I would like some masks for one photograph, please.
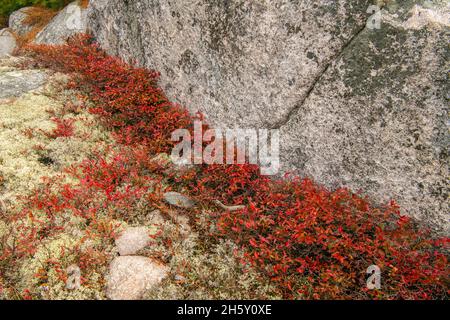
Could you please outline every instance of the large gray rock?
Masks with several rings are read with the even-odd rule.
[[[442,19],[446,12],[414,7],[409,14],[395,16],[387,10],[383,12],[382,28],[372,30],[366,29],[343,51],[341,55],[320,78],[304,103],[297,107],[290,118],[281,128],[283,138],[282,151],[284,170],[297,170],[300,174],[313,177],[319,182],[332,188],[343,186],[362,191],[377,203],[386,203],[392,198],[397,201],[406,213],[428,223],[436,230],[449,233],[449,152],[450,141],[448,117],[450,88],[448,78],[450,51],[448,44],[450,18]]]
[[[9,98],[15,98],[20,96],[25,93],[38,88],[45,84],[48,78],[48,74],[46,72],[39,70],[15,70],[17,71],[0,72],[0,99]]]
[[[120,0],[94,0],[89,2],[92,9],[89,26],[101,45],[111,53],[129,61],[134,60],[141,65],[161,71],[161,85],[173,100],[189,108],[192,112],[201,111],[207,115],[209,122],[216,126],[243,126],[272,127],[283,121],[298,102],[305,97],[310,87],[328,64],[366,23],[367,9],[371,0],[334,1],[324,0],[289,1],[285,0],[257,1],[240,0],[222,1],[199,0],[195,1],[143,0],[128,1]]]
[[[8,29],[3,29],[1,30],[0,31],[0,58],[3,58],[7,56],[12,54],[17,47],[17,42],[15,37],[13,33]]]
[[[443,1],[390,0],[376,2],[388,4],[381,13],[381,29],[366,28],[369,6],[374,2],[360,0],[246,1],[242,0],[220,1],[199,0],[188,2],[141,0],[90,0],[89,27],[100,43],[110,53],[161,72],[161,85],[172,100],[186,106],[191,112],[202,111],[214,127],[255,127],[281,129],[282,163],[284,171],[292,170],[310,177],[331,188],[346,186],[371,196],[375,203],[382,203],[391,198],[397,199],[405,213],[419,218],[440,230],[449,230],[448,207],[448,99],[448,52],[449,21]]]
[[[9,28],[19,35],[22,36],[26,34],[32,30],[33,26],[29,25],[24,22],[28,15],[27,12],[30,8],[31,7],[25,7],[11,13],[11,14],[9,18]]]
[[[167,276],[168,268],[157,264],[148,258],[140,256],[121,256],[115,258],[111,263],[109,273],[107,277],[106,292],[107,297],[112,300],[132,300],[141,299],[147,290],[148,290],[159,283]]]
[[[185,208],[187,209],[192,208],[195,206],[195,202],[189,198],[177,192],[168,192],[163,195],[165,201],[171,205],[181,208]]]
[[[78,33],[82,33],[86,32],[87,22],[87,15],[89,11],[89,8],[85,9],[81,8],[77,2],[73,2],[67,6],[56,15],[45,28],[36,35],[35,43],[40,44],[63,44],[71,36]]]

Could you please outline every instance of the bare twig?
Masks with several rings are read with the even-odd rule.
[[[217,200],[213,200],[214,203],[224,210],[229,211],[236,211],[244,209],[245,207],[244,205],[228,206],[224,205],[221,201]]]

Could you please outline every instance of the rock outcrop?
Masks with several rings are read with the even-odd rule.
[[[67,6],[56,15],[45,28],[36,35],[35,43],[40,44],[62,44],[71,36],[78,33],[82,33],[86,32],[87,22],[87,15],[89,10],[81,7],[76,1]]]
[[[272,127],[284,121],[294,106],[305,97],[309,89],[330,62],[365,25],[370,0],[338,1],[318,0],[298,1],[247,1],[243,0],[178,2],[163,0],[111,1],[95,0],[90,2],[92,10],[89,26],[101,45],[111,53],[161,72],[161,83],[166,92],[174,101],[179,102],[194,112],[201,111],[207,115],[209,122],[216,126],[243,126]]]
[[[186,106],[192,112],[201,111],[214,127],[251,127],[281,129],[282,171],[294,171],[303,176],[308,176],[331,188],[346,186],[368,195],[377,203],[385,203],[392,198],[400,204],[404,213],[417,217],[437,229],[449,231],[448,206],[448,114],[449,6],[440,1],[377,1],[384,8],[373,16],[373,1],[242,1],[202,1],[178,3],[164,0],[111,1],[92,0],[88,26],[101,45],[112,54],[162,72],[161,85],[173,100]]]
[[[171,205],[175,206],[176,207],[188,209],[193,207],[195,206],[195,202],[194,201],[179,193],[175,192],[168,192],[163,195],[165,201]]]
[[[26,19],[28,15],[27,12],[30,8],[31,7],[25,7],[11,13],[11,14],[9,18],[9,28],[19,36],[23,36],[32,30],[33,27],[30,25],[25,23],[25,19]]]
[[[139,250],[143,249],[149,244],[151,239],[149,230],[145,227],[132,227],[134,228],[129,228],[124,231],[115,241],[118,251],[121,256],[132,255],[137,254]]]
[[[2,58],[7,57],[7,56],[12,54],[17,47],[17,42],[15,37],[13,33],[8,29],[4,29],[0,30],[0,58]]]

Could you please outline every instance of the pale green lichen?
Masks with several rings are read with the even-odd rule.
[[[53,173],[51,169],[38,161],[38,156],[33,150],[34,146],[44,141],[38,137],[28,138],[24,136],[23,131],[30,128],[35,129],[49,130],[53,129],[53,124],[44,110],[53,102],[45,96],[36,96],[32,94],[26,94],[11,104],[0,104],[0,168],[5,182],[6,192],[3,193],[2,198],[13,198],[15,194],[24,194],[38,185],[42,176],[49,175]]]
[[[207,216],[212,213],[204,210],[196,220],[195,228],[182,219],[169,219],[160,226],[162,233],[146,251],[147,256],[156,257],[166,262],[170,269],[170,275],[159,285],[151,289],[146,295],[146,299],[276,299],[281,299],[281,295],[275,286],[263,278],[248,265],[242,264],[242,252],[238,246],[229,240],[215,240],[209,237],[199,237],[201,233],[208,232]],[[170,239],[172,244],[169,251],[165,244],[165,239]]]
[[[68,267],[78,262],[78,253],[77,249],[79,246],[81,251],[94,247],[100,243],[92,242],[82,247],[82,238],[78,237],[74,237],[66,234],[62,234],[54,239],[49,239],[43,244],[39,248],[32,258],[25,260],[20,268],[19,275],[21,280],[17,289],[31,289],[33,294],[38,297],[44,299],[58,300],[63,299],[105,299],[102,292],[103,280],[103,276],[106,272],[106,266],[99,265],[97,269],[89,273],[89,286],[82,285],[78,288],[68,289],[66,282],[61,279],[61,273],[66,274]],[[86,276],[82,272],[80,276]],[[52,262],[57,262],[57,264],[52,264]],[[38,277],[39,273],[42,277]]]
[[[19,213],[22,208],[17,196],[24,196],[41,189],[43,177],[59,177],[59,183],[77,184],[76,180],[60,175],[63,169],[91,157],[96,150],[101,152],[114,141],[109,132],[100,126],[85,108],[73,113],[68,112],[64,107],[68,100],[77,98],[77,92],[64,89],[69,76],[57,73],[50,76],[47,83],[43,87],[16,98],[0,100],[0,172],[1,176],[0,201],[9,205],[7,215]],[[14,261],[1,261],[0,298],[19,298],[26,288],[35,298],[50,299],[102,299],[104,282],[103,278],[106,273],[109,261],[114,255],[113,244],[110,238],[104,238],[93,229],[89,229],[89,224],[86,219],[76,215],[70,210],[65,210],[52,221],[52,226],[62,231],[50,238],[37,236],[36,253],[13,262],[20,268],[7,266]],[[21,230],[33,230],[38,233],[44,231],[49,222],[47,214],[42,210],[33,209],[31,214],[9,221],[8,225],[0,219],[0,256],[3,250],[14,247],[14,242],[20,240],[22,236]],[[92,266],[81,275],[86,278],[87,284],[75,290],[68,290],[57,271],[56,265],[64,270],[71,264],[76,264],[80,254],[89,254],[92,250],[106,259],[105,263]],[[47,134],[56,127],[52,117],[75,120],[75,134],[71,137],[50,138]],[[127,225],[125,221],[112,219],[105,213],[99,212],[96,223],[110,229],[123,230]],[[21,59],[0,60],[0,73],[14,71]],[[49,189],[57,194],[59,190],[56,184]],[[56,261],[55,266],[48,261]],[[99,195],[98,202],[103,198]]]

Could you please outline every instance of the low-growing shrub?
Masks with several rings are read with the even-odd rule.
[[[154,152],[168,152],[174,143],[170,141],[170,135],[173,130],[190,126],[191,119],[187,111],[169,101],[160,88],[155,85],[160,73],[139,68],[135,68],[113,57],[109,56],[87,37],[85,36],[80,39],[71,41],[71,45],[57,47],[53,46],[32,46],[27,47],[39,54],[34,57],[42,64],[60,71],[78,73],[71,85],[89,91],[91,99],[96,106],[89,111],[98,115],[105,126],[115,131],[119,143],[130,144],[140,143],[151,146]]]
[[[1,16],[0,14],[0,29],[7,28],[8,26],[8,20],[7,16]]]
[[[28,196],[22,197],[23,209],[16,213],[1,217],[6,224],[6,230],[0,234],[0,292],[5,291],[8,297],[31,299],[58,299],[71,297],[87,299],[104,298],[103,288],[107,264],[114,256],[113,249],[113,241],[128,219],[126,213],[135,211],[142,198],[150,187],[151,177],[138,175],[136,170],[140,167],[131,150],[123,150],[116,153],[105,152],[109,159],[101,155],[68,168],[65,175],[45,179],[43,185]],[[73,264],[80,266],[82,277],[82,290],[71,292],[64,290],[67,277],[67,268]]]
[[[399,208],[393,203],[378,207],[371,205],[367,199],[346,189],[326,190],[308,179],[292,178],[280,181],[261,176],[256,165],[203,165],[181,176],[170,176],[169,181],[195,198],[201,205],[212,206],[215,200],[220,200],[228,205],[241,204],[247,208],[237,211],[211,216],[209,233],[212,239],[222,237],[234,240],[242,248],[246,264],[250,263],[256,271],[274,283],[284,298],[318,299],[445,299],[449,296],[447,254],[449,238],[435,239],[424,230],[419,230],[413,220],[400,215]],[[100,161],[94,171],[86,166],[80,178],[87,191],[96,186],[105,192],[108,208],[109,203],[134,194],[131,190],[142,183],[149,171],[148,160],[149,153],[169,152],[173,144],[170,140],[170,133],[177,128],[192,128],[192,119],[185,110],[169,102],[157,84],[158,73],[134,67],[114,57],[107,56],[89,36],[79,36],[62,46],[29,46],[23,51],[34,57],[40,64],[58,71],[73,73],[72,87],[86,92],[96,105],[90,111],[98,116],[104,125],[114,131],[118,142],[145,150],[137,155],[139,165],[126,157],[115,162],[115,166],[110,168],[106,162]],[[378,265],[382,271],[382,287],[377,290],[368,290],[366,286],[366,269],[372,265]],[[131,189],[126,193],[117,193],[116,185],[126,177]],[[87,205],[79,201],[71,206],[75,214],[84,214],[77,209]],[[65,206],[64,202],[54,200],[52,206]],[[155,193],[153,201],[158,202],[160,195]],[[121,207],[121,215],[126,215],[126,207]],[[198,217],[198,208],[191,212]],[[95,212],[89,211],[85,213],[95,216]]]

